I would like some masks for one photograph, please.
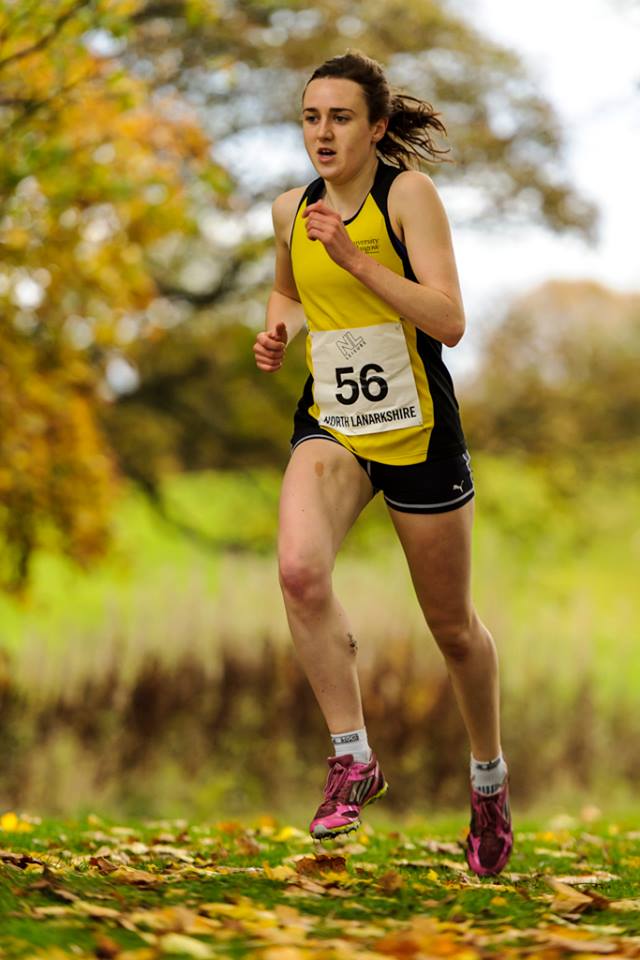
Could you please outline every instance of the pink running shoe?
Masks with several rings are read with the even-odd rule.
[[[489,795],[485,795],[471,788],[471,824],[467,840],[466,859],[471,869],[480,876],[492,875],[500,873],[508,861],[513,845],[509,800],[508,777],[499,791]]]
[[[324,791],[324,799],[317,811],[310,825],[310,833],[316,839],[325,839],[357,829],[361,826],[359,815],[361,808],[383,796],[388,791],[388,787],[373,751],[369,763],[354,762],[352,754],[328,757],[329,771]]]

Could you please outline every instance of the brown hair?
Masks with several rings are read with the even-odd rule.
[[[429,127],[446,136],[446,129],[438,114],[429,103],[391,88],[380,64],[359,51],[349,49],[346,54],[329,59],[315,70],[305,86],[315,79],[329,77],[353,80],[362,87],[367,102],[369,122],[373,123],[383,118],[388,118],[387,130],[376,146],[378,153],[392,164],[403,169],[417,166],[423,161],[442,162],[444,158],[440,155],[449,153],[449,148],[437,149],[430,135]]]

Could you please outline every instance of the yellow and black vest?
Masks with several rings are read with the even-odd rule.
[[[322,197],[326,186],[320,177],[308,185],[300,201],[292,227],[290,249],[293,272],[308,325],[307,362],[310,373],[298,406],[299,414],[316,419],[320,425],[352,452],[371,461],[402,465],[454,456],[466,448],[451,376],[442,359],[442,344],[397,314],[392,307],[330,258],[321,242],[308,239],[302,215],[306,207]],[[398,274],[417,282],[404,245],[394,233],[389,218],[387,202],[390,186],[401,170],[379,161],[373,185],[357,213],[344,224],[350,238],[362,251]],[[384,349],[387,333],[394,363],[405,363],[388,385]],[[393,383],[407,384],[411,381],[411,394],[398,392],[398,402],[393,406]],[[325,361],[326,344],[337,347],[335,360]],[[376,341],[378,353],[373,358],[368,354],[367,341]],[[406,360],[398,361],[399,348]],[[326,409],[323,405],[322,397],[328,398]],[[410,424],[402,427],[403,418]]]

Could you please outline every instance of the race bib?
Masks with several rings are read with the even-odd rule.
[[[417,391],[403,329],[400,323],[384,323],[371,326],[344,330],[312,331],[311,342],[314,382],[314,397],[320,411],[318,421],[321,426],[330,427],[346,435],[375,433],[421,425],[423,421]]]

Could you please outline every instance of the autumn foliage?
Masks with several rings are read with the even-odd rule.
[[[126,36],[134,3],[105,1],[94,3],[39,3],[37,13],[24,1],[0,10],[0,118],[4,128],[0,154],[0,352],[0,536],[5,545],[0,566],[1,584],[17,591],[26,583],[31,555],[38,544],[57,544],[74,559],[85,563],[101,554],[108,543],[109,504],[114,492],[113,457],[96,421],[96,409],[109,395],[109,365],[125,357],[132,340],[155,335],[165,315],[156,303],[157,288],[148,262],[155,246],[174,231],[193,232],[192,203],[210,199],[224,180],[209,156],[209,141],[193,112],[170,96],[153,98],[144,80],[92,46],[95,31],[109,31],[111,39]]]

